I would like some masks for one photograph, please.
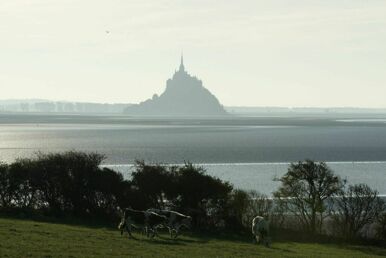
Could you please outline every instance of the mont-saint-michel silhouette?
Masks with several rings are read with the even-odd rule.
[[[155,93],[152,98],[137,104],[131,106],[125,109],[125,113],[132,115],[165,116],[223,116],[228,114],[215,96],[207,89],[203,85],[201,80],[194,76],[191,76],[185,69],[183,60],[183,56],[181,56],[181,62],[178,71],[175,72],[172,78],[167,80],[165,91],[159,96]]]

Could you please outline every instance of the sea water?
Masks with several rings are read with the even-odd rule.
[[[105,155],[104,165],[111,166],[129,176],[132,165],[138,159],[153,163],[180,164],[188,161],[203,165],[210,174],[229,181],[239,188],[256,190],[268,194],[275,190],[279,183],[272,180],[284,174],[290,162],[307,159],[326,161],[333,170],[342,177],[348,179],[349,183],[366,183],[386,195],[386,124],[384,115],[314,115],[211,118],[140,118],[113,115],[109,116],[84,115],[26,114],[0,114],[0,161],[10,162],[20,157],[33,157],[36,152],[59,152],[71,150],[97,152]]]

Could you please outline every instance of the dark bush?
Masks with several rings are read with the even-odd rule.
[[[9,171],[9,166],[6,164],[0,163],[0,207],[5,208],[11,207],[12,201],[15,197],[15,190],[13,184],[14,184]]]
[[[382,240],[386,240],[386,213],[384,210],[378,217],[377,222],[377,226],[376,230],[377,238]]]
[[[121,174],[110,169],[100,167],[104,157],[96,153],[71,152],[44,154],[39,153],[35,158],[17,160],[11,164],[0,164],[0,210],[21,210],[38,211],[50,216],[70,216],[78,218],[98,220],[116,220],[119,208],[131,207],[136,209],[143,210],[150,208],[170,208],[193,216],[195,225],[201,228],[215,227],[226,218],[226,204],[232,188],[230,184],[205,174],[205,170],[200,167],[196,167],[189,163],[179,167],[156,165],[148,165],[141,161],[136,163],[136,169],[132,174],[132,180],[125,180]]]
[[[30,159],[20,159],[9,165],[0,165],[0,191],[1,209],[14,208],[22,209],[39,210],[44,211],[47,215],[64,216],[73,216],[83,218],[96,218],[103,219],[115,217],[118,201],[121,197],[124,181],[121,174],[105,168],[99,168],[104,156],[94,153],[70,152],[65,153],[49,154],[38,154],[36,158]]]
[[[214,177],[207,175],[202,167],[198,167],[188,163],[180,167],[176,166],[148,165],[141,161],[137,162],[136,169],[132,175],[132,188],[144,199],[146,206],[141,208],[169,208],[190,215],[194,218],[194,226],[202,228],[210,228],[217,227],[220,223],[224,221],[226,205],[229,193],[232,191],[232,186],[228,183]]]
[[[164,166],[158,164],[154,165],[148,165],[143,161],[136,161],[136,170],[132,174],[132,183],[136,188],[143,196],[143,198],[148,207],[163,209],[165,208],[166,202],[167,200],[171,200],[171,199],[176,196],[172,194],[174,187],[175,189],[174,175]]]

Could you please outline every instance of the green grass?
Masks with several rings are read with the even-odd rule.
[[[225,238],[204,236],[197,234],[187,236],[183,235],[176,240],[170,240],[166,234],[161,234],[161,238],[151,240],[139,234],[134,234],[137,239],[129,239],[125,236],[121,236],[118,230],[107,228],[101,228],[37,222],[25,220],[0,218],[0,257],[259,257],[377,257],[386,256],[386,249],[369,246],[342,245],[287,242],[277,242],[273,239],[272,248],[267,248],[252,244],[251,238],[237,236],[233,237],[228,234]]]

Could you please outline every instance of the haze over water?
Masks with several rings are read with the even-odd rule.
[[[0,160],[10,162],[19,157],[32,157],[37,151],[48,152],[57,152],[71,150],[95,151],[106,155],[105,165],[111,165],[128,175],[131,165],[137,159],[143,159],[150,162],[173,163],[181,164],[186,161],[203,164],[210,173],[232,182],[238,187],[259,190],[268,194],[275,185],[272,181],[273,177],[282,175],[286,170],[288,162],[303,160],[307,158],[329,162],[337,173],[356,182],[365,182],[378,189],[382,194],[386,194],[386,188],[382,182],[386,173],[386,116],[378,115],[329,115],[304,115],[280,117],[256,117],[204,118],[137,118],[125,116],[42,115],[0,114]]]

